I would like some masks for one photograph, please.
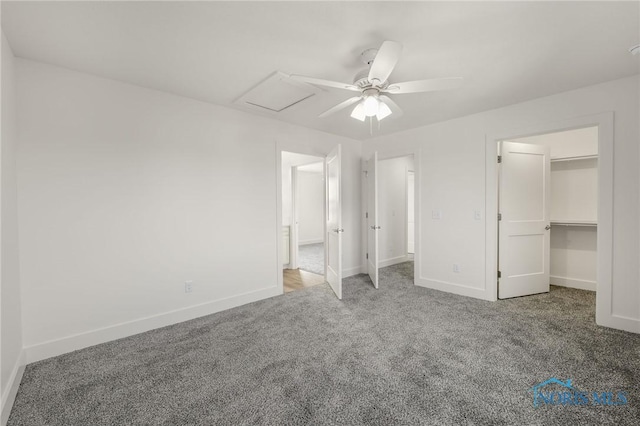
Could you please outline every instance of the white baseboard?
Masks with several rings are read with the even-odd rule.
[[[356,275],[362,273],[363,273],[363,267],[366,272],[366,265],[365,267],[361,266],[356,266],[358,267],[347,268],[343,268],[342,273],[344,278]]]
[[[490,301],[494,301],[495,297],[492,298],[485,289],[470,287],[465,285],[427,278],[419,278],[414,280],[416,286],[418,286],[455,294]]]
[[[0,425],[5,426],[9,418],[18,390],[20,384],[25,370],[26,358],[26,354],[25,350],[22,350],[12,371],[5,389],[2,389],[1,411],[0,416]]]
[[[624,316],[614,315],[600,316],[596,311],[596,324],[598,325],[612,328],[630,332],[640,334],[640,319],[626,317]]]
[[[555,276],[550,276],[550,285],[560,286],[579,289],[592,291],[596,291],[597,285],[596,281],[585,280],[572,278],[563,277]]]
[[[298,241],[298,245],[306,245],[315,244],[324,243],[324,239],[320,238],[318,239],[300,240]]]
[[[411,260],[408,255],[402,255],[404,256],[400,256],[392,258],[381,260],[379,262],[379,267],[382,268],[390,266],[397,264],[406,262]]]
[[[201,304],[159,314],[86,332],[25,347],[27,362],[30,363],[99,344],[133,335],[211,314],[281,294],[277,287],[270,288],[253,291],[227,298],[208,302]]]

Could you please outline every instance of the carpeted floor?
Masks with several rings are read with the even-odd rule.
[[[325,274],[324,265],[324,256],[325,252],[323,243],[316,244],[299,245],[298,265],[299,269],[318,274],[323,275]]]
[[[381,269],[380,290],[375,290],[364,275],[344,279],[344,301],[337,300],[325,284],[28,365],[8,425],[81,425],[350,424],[514,425],[519,424],[640,425],[640,336],[594,325],[594,293],[552,286],[551,293],[496,302],[487,302],[412,286],[412,263]],[[574,388],[586,391],[627,391],[628,406],[553,406],[533,408],[531,387],[549,378],[571,379]]]

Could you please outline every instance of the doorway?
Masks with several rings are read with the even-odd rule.
[[[498,174],[498,298],[502,299],[548,292],[555,286],[567,287],[591,291],[597,291],[598,231],[598,154],[598,126],[582,128],[498,141],[499,164]]]
[[[416,229],[415,223],[416,195],[414,154],[387,157],[380,159],[375,151],[367,161],[365,174],[367,197],[367,210],[365,216],[367,220],[367,271],[375,288],[379,288],[380,282],[384,280],[380,273],[380,268],[399,268],[403,271],[415,271],[414,257],[415,253]],[[414,282],[415,272],[410,279]]]
[[[298,269],[325,277],[324,214],[325,188],[324,161],[294,167],[292,171],[294,184],[293,192],[294,223],[297,227],[297,265]]]
[[[282,152],[282,190],[281,194],[282,206],[282,250],[283,288],[286,293],[322,284],[326,281],[325,258],[325,178],[324,157],[288,152]]]
[[[378,224],[381,228],[379,232],[379,239],[380,257],[379,264],[381,268],[405,262],[413,261],[413,250],[414,236],[410,229],[410,223],[414,226],[414,201],[413,184],[410,191],[410,178],[413,174],[414,160],[412,155],[378,160]]]

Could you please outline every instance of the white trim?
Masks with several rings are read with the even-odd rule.
[[[37,344],[25,348],[28,363],[30,363],[99,344],[115,340],[200,317],[243,305],[249,303],[276,296],[281,294],[280,289],[276,286],[257,290],[226,298],[200,304],[122,323]]]
[[[579,279],[574,278],[554,276],[552,275],[550,278],[550,284],[552,285],[572,288],[591,291],[596,291],[597,285],[596,281]]]
[[[379,263],[379,267],[382,268],[410,261],[409,255],[404,255],[402,256],[398,256],[393,258],[389,258],[384,260],[380,260]]]
[[[300,241],[299,239],[298,244],[299,246],[303,245],[307,245],[314,244],[324,243],[324,239],[322,238],[315,238],[317,239],[302,240]]]
[[[600,325],[634,333],[640,333],[640,320],[619,315],[612,314],[610,318],[606,318],[606,324],[598,322],[597,313],[596,309],[596,323]],[[597,296],[599,292],[597,292],[596,295]]]
[[[1,412],[0,417],[0,425],[5,426],[8,420],[10,414],[25,370],[26,358],[26,351],[23,349],[20,354],[12,371],[5,389],[2,390]]]
[[[433,279],[425,278],[421,278],[415,279],[415,285],[418,286],[455,294],[480,299],[493,301],[487,298],[487,292],[482,288],[472,287],[460,284],[444,281]]]
[[[597,266],[596,323],[600,325],[640,333],[640,320],[618,316],[613,313],[612,299],[613,285],[613,199],[614,137],[614,112],[604,112],[597,114],[583,116],[521,128],[498,134],[487,135],[485,148],[486,156],[486,234],[485,238],[486,268],[485,284],[487,295],[492,300],[497,300],[497,206],[497,141],[596,126],[598,127],[598,191]]]

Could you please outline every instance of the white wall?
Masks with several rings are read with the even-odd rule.
[[[360,143],[355,141],[152,90],[20,59],[18,63],[18,117],[20,137],[18,172],[21,271],[23,287],[24,341],[30,361],[278,294],[277,251],[282,227],[276,220],[277,178],[276,158],[279,149],[303,146],[323,154],[340,142],[343,146],[343,200],[346,227],[359,215],[359,172]],[[359,227],[344,235],[344,264],[346,269],[360,270],[360,240]],[[184,281],[193,280],[193,293],[184,294]]]
[[[593,291],[597,290],[597,233],[595,227],[576,227],[552,226],[550,237],[550,284],[570,287]]]
[[[17,139],[15,66],[13,54],[3,32],[2,35],[1,60],[1,137],[0,156],[1,160],[0,189],[0,208],[1,212],[0,231],[0,355],[0,393],[2,404],[2,425],[8,416],[20,377],[24,361],[22,353],[22,329],[20,283],[18,252],[18,231],[16,169],[16,149]]]
[[[324,219],[325,197],[325,185],[323,173],[310,172],[298,170],[297,179],[297,183],[298,195],[297,199],[298,217],[298,241],[300,245],[318,243],[324,242]]]
[[[609,312],[598,320],[601,324],[640,332],[640,271],[638,267],[640,215],[638,209],[639,177],[639,105],[639,77],[635,76],[538,99],[507,107],[377,138],[363,145],[364,156],[373,151],[421,150],[418,181],[421,193],[419,203],[420,214],[419,269],[418,284],[451,292],[492,300],[496,297],[491,290],[493,284],[487,282],[486,245],[487,237],[485,220],[474,220],[474,210],[486,211],[486,140],[491,135],[506,135],[515,130],[608,111],[614,112],[614,123],[613,263],[611,302]],[[432,210],[442,210],[442,220],[432,220]],[[453,262],[461,266],[460,274],[452,271]]]
[[[407,250],[407,228],[408,224],[407,201],[407,176],[408,170],[413,170],[413,156],[408,156],[381,160],[378,163],[378,224],[381,228],[379,232],[379,258],[380,266],[384,267],[409,260]]]

